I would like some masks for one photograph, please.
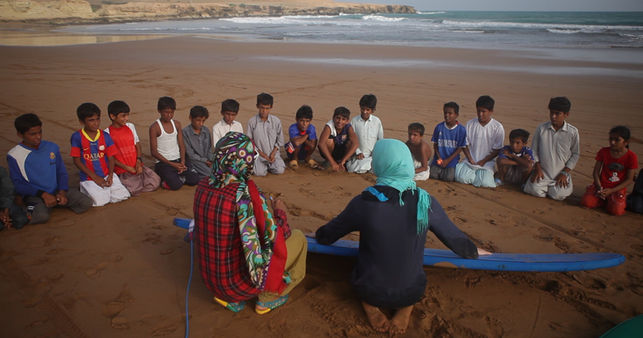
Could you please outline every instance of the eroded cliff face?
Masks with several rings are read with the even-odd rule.
[[[82,18],[92,18],[96,16],[92,9],[91,5],[87,1],[81,0],[13,0],[0,0],[0,20],[11,21],[39,20],[44,19]]]
[[[109,22],[144,21],[176,19],[215,18],[228,17],[255,16],[312,15],[331,15],[359,13],[363,14],[380,13],[415,13],[415,9],[411,6],[397,5],[380,5],[325,2],[320,1],[317,7],[314,1],[306,4],[284,1],[277,3],[228,3],[206,2],[199,3],[171,2],[115,2],[92,5],[84,0],[0,0],[0,20],[7,21],[44,21],[63,24],[76,23]]]

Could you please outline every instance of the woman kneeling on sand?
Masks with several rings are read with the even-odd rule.
[[[431,230],[448,247],[463,258],[477,258],[479,254],[489,254],[481,249],[477,249],[473,242],[451,222],[438,202],[423,189],[417,188],[414,179],[415,171],[412,156],[407,146],[399,140],[384,139],[377,142],[374,148],[372,167],[377,178],[376,185],[368,188],[352,200],[338,216],[316,231],[316,240],[322,244],[330,244],[352,231],[360,231],[359,255],[351,279],[354,289],[361,301],[370,323],[376,331],[400,335],[406,331],[414,304],[424,296],[426,277],[423,267],[423,253],[427,231]],[[380,308],[396,310],[391,320],[386,317]]]
[[[208,289],[213,292],[215,302],[234,312],[242,311],[247,300],[258,297],[255,308],[257,314],[264,314],[282,305],[287,301],[289,292],[304,279],[307,242],[300,230],[291,231],[288,225],[285,204],[276,198],[272,203],[272,214],[264,196],[250,178],[257,153],[251,140],[245,134],[229,132],[217,143],[212,173],[209,179],[202,180],[196,189],[194,204],[195,231],[201,275]]]

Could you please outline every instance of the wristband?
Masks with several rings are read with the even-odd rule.
[[[562,172],[561,170],[561,174],[562,174],[569,178],[570,176],[569,172],[563,170]]]

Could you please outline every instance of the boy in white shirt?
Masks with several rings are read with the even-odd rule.
[[[467,137],[467,147],[463,150],[467,160],[460,163],[456,166],[456,181],[461,183],[472,184],[477,187],[488,187],[495,188],[494,176],[495,170],[495,160],[499,152],[504,147],[504,139],[505,133],[502,124],[496,120],[492,118],[495,101],[489,95],[485,95],[478,98],[476,102],[477,118],[468,121],[466,125]]]
[[[221,105],[221,110],[222,120],[215,124],[212,129],[213,130],[212,135],[213,145],[215,148],[218,141],[226,134],[231,131],[236,132],[243,133],[243,128],[241,123],[235,120],[238,114],[240,103],[233,99],[228,99],[223,101]]]
[[[351,120],[351,124],[354,129],[359,141],[359,146],[354,155],[346,164],[347,172],[365,173],[371,170],[371,164],[372,158],[371,154],[377,141],[383,138],[383,129],[381,121],[378,117],[373,115],[376,109],[377,99],[375,95],[371,94],[367,94],[362,96],[359,102],[361,114],[355,117]]]

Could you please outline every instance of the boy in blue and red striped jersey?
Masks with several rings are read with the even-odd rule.
[[[80,191],[92,198],[94,206],[102,206],[108,203],[114,203],[130,198],[130,193],[122,184],[117,175],[114,175],[114,155],[116,151],[113,141],[109,134],[100,131],[100,109],[94,103],[83,103],[77,109],[77,116],[84,128],[72,134],[71,139],[71,154],[74,163],[80,171]]]

